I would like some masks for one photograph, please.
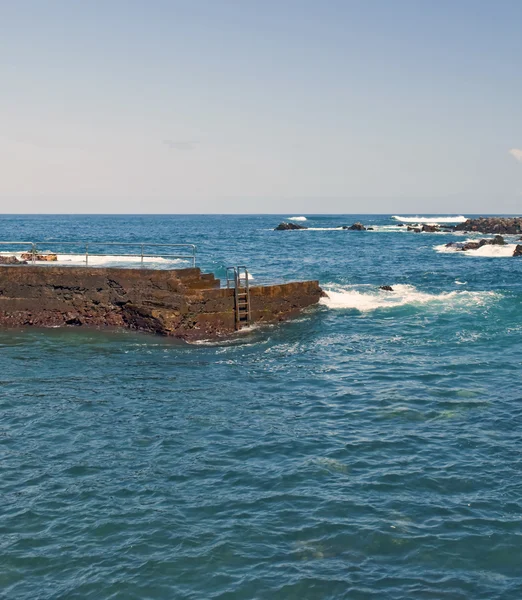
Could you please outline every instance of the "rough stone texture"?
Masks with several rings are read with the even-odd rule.
[[[455,228],[456,231],[460,231],[501,234],[518,234],[522,233],[522,218],[514,217],[516,218],[488,217],[487,218],[481,217],[476,219],[469,219],[462,223],[458,224]]]
[[[234,290],[220,289],[220,282],[211,274],[202,274],[198,268],[169,271],[157,270],[43,266],[0,266],[0,327],[81,325],[95,327],[122,327],[188,339],[209,338],[231,333],[235,330]],[[306,307],[316,303],[323,294],[317,281],[251,287],[251,309],[253,322],[274,322],[290,317]]]
[[[522,256],[522,245],[516,245],[513,255],[513,257],[515,257]]]

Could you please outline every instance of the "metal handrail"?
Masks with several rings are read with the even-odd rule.
[[[83,242],[79,241],[75,242],[50,241],[40,242],[27,242],[17,241],[13,242],[5,241],[0,241],[0,245],[5,246],[30,246],[30,252],[32,256],[31,262],[35,264],[35,257],[39,254],[44,254],[45,250],[39,250],[38,246],[83,246],[85,247],[85,252],[79,253],[71,253],[71,256],[85,256],[85,265],[89,267],[89,257],[97,256],[105,257],[114,255],[104,253],[92,252],[92,246],[133,247],[140,247],[141,253],[132,253],[120,254],[117,256],[126,257],[135,257],[141,259],[141,265],[143,266],[145,258],[153,258],[157,256],[161,258],[174,258],[183,259],[191,262],[194,268],[196,265],[196,245],[192,244],[161,244],[142,242],[135,243],[123,242]],[[186,254],[180,253],[173,254],[169,253],[164,253],[146,254],[144,250],[150,248],[183,248]]]
[[[252,317],[251,318],[250,295],[249,276],[248,269],[243,265],[236,266],[231,266],[226,268],[226,281],[227,289],[231,289],[233,284],[234,296],[234,303],[235,323],[236,329],[240,329],[242,324],[250,325]],[[240,298],[245,298],[241,305],[244,308],[240,309]],[[242,320],[242,316],[246,316],[246,321]]]

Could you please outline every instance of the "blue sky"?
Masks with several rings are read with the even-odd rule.
[[[1,92],[0,97],[0,212],[8,212],[378,212],[522,212],[522,82],[520,63],[522,55],[522,2],[466,0],[257,1],[249,0],[103,0],[23,0],[0,3]]]

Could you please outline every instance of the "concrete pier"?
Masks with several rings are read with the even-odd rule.
[[[99,328],[126,328],[193,340],[217,337],[233,333],[236,327],[233,289],[221,288],[220,281],[211,274],[204,274],[197,268],[174,270],[152,270],[148,269],[42,266],[23,265],[19,266],[0,266],[0,327],[22,327],[79,326]],[[275,285],[250,287],[251,323],[273,323],[292,317],[305,308],[318,302],[323,293],[316,280]]]

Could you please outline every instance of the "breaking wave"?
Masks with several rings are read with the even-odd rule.
[[[406,223],[428,223],[432,224],[445,223],[460,223],[465,221],[468,219],[462,215],[458,216],[424,217],[419,216],[413,217],[397,216],[395,215],[391,217],[395,220]]]
[[[473,249],[462,251],[454,247],[448,247],[444,244],[434,246],[435,251],[439,253],[458,254],[463,256],[474,257],[500,258],[513,257],[513,253],[516,247],[516,244],[493,245],[485,245],[477,249]]]
[[[89,255],[88,262],[89,266],[141,266],[141,260],[140,256],[116,255],[99,256],[93,255]],[[37,265],[50,265],[81,266],[86,264],[85,254],[57,254],[57,260],[48,262],[44,261],[37,261]],[[172,265],[187,264],[190,260],[178,258],[167,258],[156,256],[144,257],[143,264],[149,267],[156,265],[164,268]],[[20,260],[23,253],[19,252],[0,252],[0,255],[7,256],[15,256]]]
[[[418,306],[428,304],[437,304],[451,310],[481,306],[488,302],[499,298],[499,294],[485,291],[481,292],[461,291],[442,292],[438,294],[432,294],[420,291],[412,285],[397,284],[392,286],[394,291],[392,292],[376,289],[369,290],[367,286],[325,286],[324,290],[329,296],[321,299],[320,303],[331,309],[352,309],[361,312],[367,312],[379,309],[389,309],[407,305]]]
[[[307,218],[303,216],[295,216],[293,217],[289,217],[288,220],[297,221],[307,221]]]

